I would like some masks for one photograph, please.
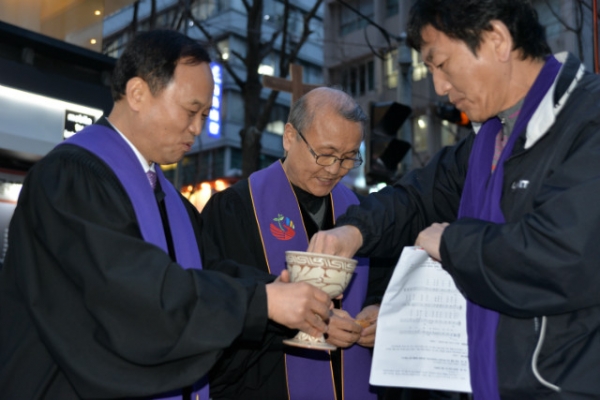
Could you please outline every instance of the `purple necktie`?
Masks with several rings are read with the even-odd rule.
[[[155,189],[156,185],[157,177],[156,172],[151,170],[148,170],[146,173],[147,177],[152,188],[153,189]]]

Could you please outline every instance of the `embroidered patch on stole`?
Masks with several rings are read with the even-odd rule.
[[[291,219],[279,213],[276,218],[272,218],[275,223],[271,222],[270,227],[270,232],[276,239],[284,241],[292,239],[295,235],[295,225]]]

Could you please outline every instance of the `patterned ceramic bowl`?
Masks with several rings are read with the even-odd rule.
[[[292,282],[306,282],[324,291],[334,298],[342,294],[350,281],[357,264],[357,260],[343,257],[316,253],[312,253],[300,251],[286,251],[286,259],[287,267]]]

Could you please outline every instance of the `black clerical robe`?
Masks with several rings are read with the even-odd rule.
[[[267,321],[266,294],[264,284],[252,279],[235,279],[211,271],[183,270],[166,252],[142,239],[133,208],[123,188],[110,168],[91,153],[78,147],[65,145],[58,147],[33,167],[27,177],[11,223],[9,249],[0,276],[0,399],[56,399],[149,397],[191,385],[206,374],[221,354],[237,338],[251,341],[262,339]],[[209,237],[202,240],[203,232],[202,222],[194,207],[184,199],[184,204],[192,221],[197,243],[210,245]],[[238,276],[236,263],[219,261],[220,268]]]
[[[211,396],[216,400],[233,400],[237,399],[252,400],[288,400],[286,380],[284,349],[293,353],[294,349],[281,343],[284,338],[291,337],[296,333],[271,322],[261,346],[240,340],[227,351],[210,374]],[[204,269],[220,270],[218,260],[225,257],[244,264],[253,266],[267,276],[269,271],[265,257],[247,180],[242,180],[226,190],[213,195],[203,210],[202,215],[206,225],[207,235],[216,245],[204,253]],[[369,292],[364,305],[380,303],[392,270],[390,261],[386,260],[370,267],[369,280]],[[318,198],[298,188],[294,187],[309,238],[320,229],[310,216],[310,212],[315,213],[322,203],[323,198]],[[328,200],[322,229],[333,228],[333,214]],[[339,350],[332,353],[332,361],[336,380],[340,380]]]

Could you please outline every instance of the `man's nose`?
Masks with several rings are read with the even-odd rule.
[[[343,160],[339,159],[332,164],[328,166],[324,167],[327,172],[333,175],[336,175],[342,170],[341,165],[342,161]]]
[[[194,136],[196,136],[200,135],[203,127],[203,121],[202,116],[199,112],[198,115],[194,117],[189,127],[190,133],[191,131]]]
[[[445,78],[444,74],[438,71],[434,71],[432,74],[433,78],[434,87],[437,94],[441,96],[444,96],[448,94],[452,86],[449,81]]]

